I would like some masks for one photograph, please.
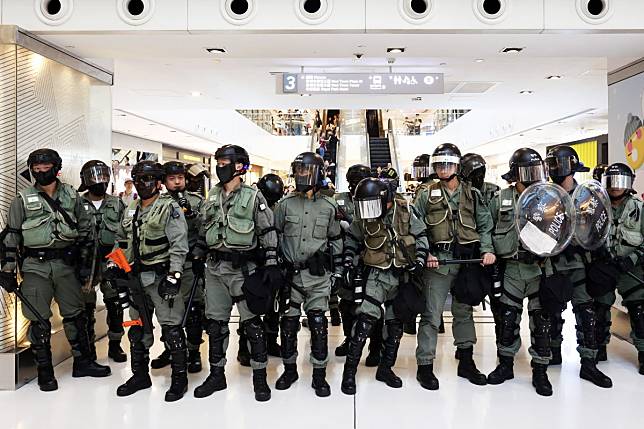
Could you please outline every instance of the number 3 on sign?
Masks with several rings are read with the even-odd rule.
[[[283,92],[286,93],[293,93],[297,92],[297,79],[296,75],[290,74],[285,74],[283,78]]]

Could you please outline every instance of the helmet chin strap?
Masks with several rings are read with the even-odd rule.
[[[455,173],[446,178],[440,178],[439,176],[439,180],[443,182],[448,182],[452,180],[453,178],[457,177],[457,174]]]

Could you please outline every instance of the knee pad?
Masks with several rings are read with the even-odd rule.
[[[644,301],[638,301],[631,303],[625,304],[627,308],[631,324],[631,327],[635,337],[639,339],[644,339]]]
[[[519,336],[519,331],[518,317],[522,310],[516,307],[505,305],[500,306],[499,316],[500,324],[499,332],[500,336],[499,340],[500,344],[506,347],[511,347]]]
[[[250,344],[250,351],[252,359],[257,362],[266,362],[268,358],[265,338],[264,333],[264,325],[259,315],[243,322],[243,327]]]
[[[32,345],[49,345],[51,337],[51,323],[47,320],[47,324],[43,326],[40,322],[31,322],[29,329],[29,335]]]
[[[298,333],[300,329],[300,318],[296,316],[283,316],[280,321],[280,333],[283,338],[288,339],[296,338]]]
[[[550,356],[550,332],[552,325],[551,316],[546,312],[542,310],[535,310],[531,315],[533,322],[533,328],[532,332],[533,342],[533,348],[539,356]]]
[[[396,342],[399,342],[403,335],[403,322],[399,319],[393,319],[391,320],[386,320],[385,325],[387,330],[388,340],[392,339]]]
[[[131,326],[128,330],[128,338],[130,342],[132,347],[134,348],[136,344],[142,344],[143,339],[144,335],[144,331],[142,326],[134,325],[135,326]]]
[[[587,304],[583,304],[578,306],[573,309],[576,316],[577,323],[576,326],[576,330],[582,334],[583,340],[578,334],[577,341],[580,346],[595,350],[598,348],[597,329],[597,324],[598,322],[596,312],[591,302]]]
[[[208,335],[211,341],[220,341],[224,338],[229,336],[230,334],[228,323],[227,321],[220,321],[211,319],[207,319],[205,323],[205,331]]]
[[[370,335],[374,327],[378,321],[378,319],[364,313],[360,313],[356,318],[356,322],[354,324],[354,335],[359,343],[364,343]]]
[[[186,346],[185,334],[184,333],[180,326],[166,325],[162,325],[162,334],[165,339],[165,343],[171,352],[185,350]]]
[[[328,321],[323,311],[319,310],[312,310],[307,313],[307,316],[309,324],[309,329],[311,333],[311,352],[313,357],[321,362],[326,359],[328,355]]]

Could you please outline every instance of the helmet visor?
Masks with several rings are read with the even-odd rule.
[[[83,183],[87,186],[104,183],[109,183],[111,175],[109,166],[104,165],[95,165],[89,168],[88,168],[83,171]]]
[[[371,219],[375,219],[379,218],[382,214],[382,202],[380,197],[375,197],[371,198],[368,198],[355,201],[355,207],[358,218],[365,220]]]
[[[320,165],[311,164],[293,163],[293,173],[296,185],[307,186],[314,186],[318,183],[318,178],[321,172]]]
[[[542,182],[546,181],[548,177],[543,164],[541,163],[537,165],[521,166],[517,167],[518,178],[518,182],[527,183]]]
[[[420,179],[424,179],[429,178],[434,174],[434,171],[431,165],[427,166],[413,166],[412,169],[412,177],[418,180]]]
[[[632,177],[629,175],[606,175],[605,173],[602,177],[602,185],[607,189],[632,189]]]
[[[575,165],[574,167],[571,157],[556,157],[553,156],[545,158],[545,162],[548,168],[549,174],[552,177],[561,177],[570,175],[574,174]]]
[[[437,155],[431,157],[431,166],[438,176],[447,176],[455,174],[458,172],[458,168],[460,165],[460,157],[452,155]]]

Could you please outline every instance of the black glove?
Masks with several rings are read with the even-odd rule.
[[[180,273],[176,272],[171,272],[160,282],[158,289],[158,293],[161,298],[166,301],[174,300],[179,294],[181,283],[181,277]]]
[[[338,273],[335,273],[331,275],[331,294],[333,295],[337,294],[340,288],[345,286],[344,285],[344,279],[343,275]]]
[[[177,200],[178,205],[183,209],[184,215],[186,218],[191,219],[195,217],[196,217],[196,213],[192,210],[191,204],[185,196],[183,196]]]
[[[205,271],[206,265],[204,260],[200,259],[193,259],[192,262],[192,271],[195,277],[202,277],[205,275]]]
[[[632,271],[635,266],[635,265],[632,260],[629,256],[621,256],[623,257],[618,257],[614,259],[615,263],[620,270],[624,273]]]
[[[417,259],[413,264],[407,267],[407,271],[412,274],[415,275],[420,275],[423,271],[425,267],[425,265],[422,261]]]
[[[106,280],[111,282],[117,280],[115,279],[120,279],[124,278],[125,274],[125,272],[115,264],[109,264],[106,268],[103,273],[103,278]]]
[[[18,286],[16,276],[13,272],[9,272],[1,271],[0,274],[0,288],[5,289],[7,292],[12,293],[16,291]]]
[[[272,290],[276,291],[281,289],[284,283],[284,278],[282,272],[278,266],[274,265],[263,268],[264,271],[262,280],[264,284],[270,284]]]

